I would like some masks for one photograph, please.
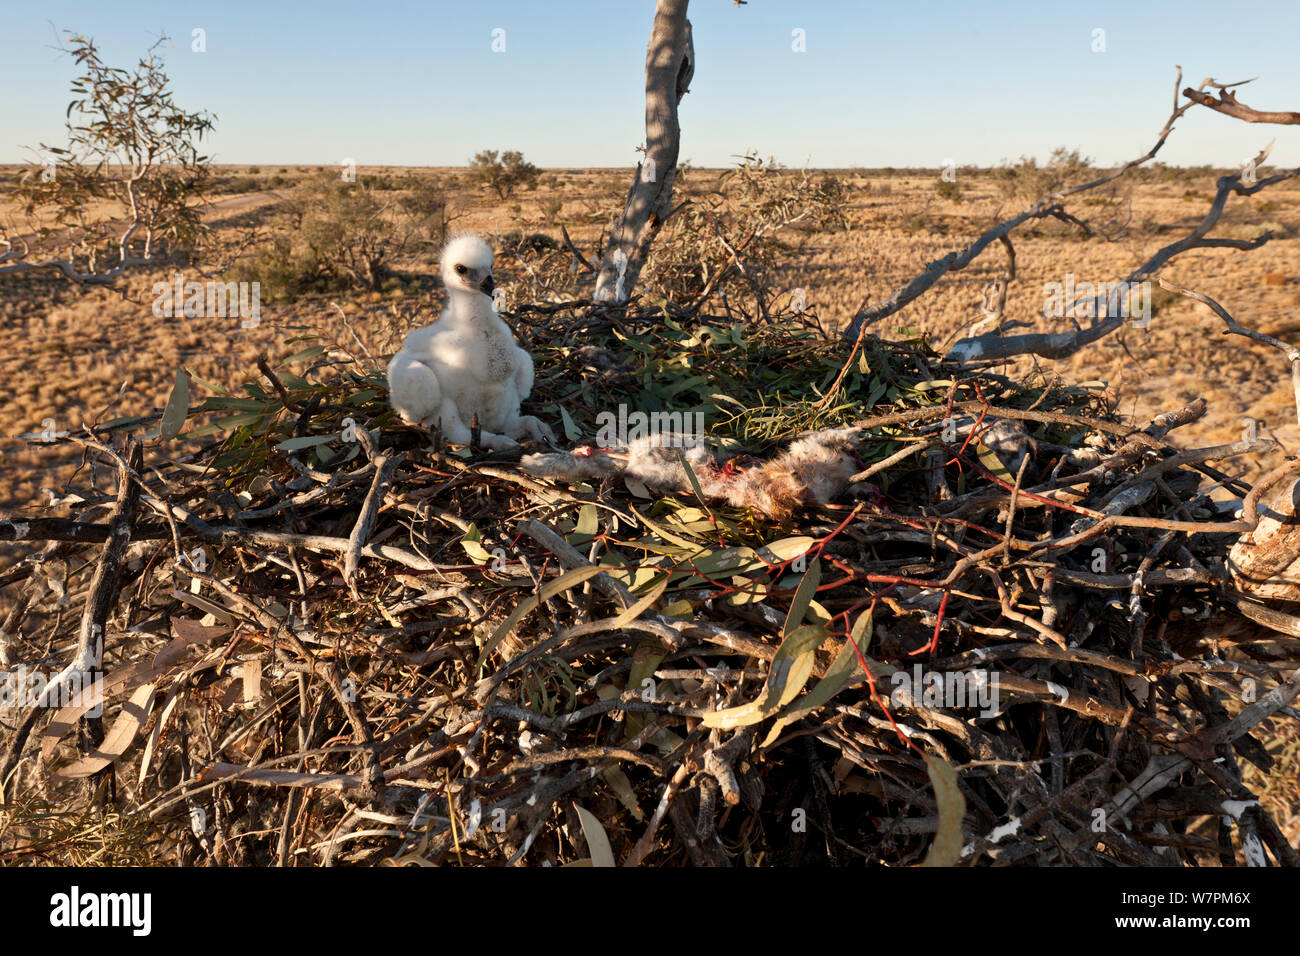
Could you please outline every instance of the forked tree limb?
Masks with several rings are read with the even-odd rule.
[[[1089,225],[1066,211],[1061,200],[1112,182],[1133,168],[1151,160],[1164,145],[1176,120],[1196,104],[1220,103],[1202,91],[1208,86],[1220,89],[1223,102],[1234,105],[1236,112],[1220,109],[1232,116],[1244,111],[1256,117],[1282,117],[1300,114],[1264,114],[1239,105],[1227,87],[1240,84],[1219,84],[1208,77],[1197,90],[1189,87],[1181,91],[1189,99],[1179,104],[1182,70],[1179,66],[1174,87],[1173,108],[1153,147],[1144,155],[1095,180],[1064,189],[1043,198],[1030,209],[982,234],[963,251],[953,252],[929,264],[925,271],[894,291],[890,297],[872,308],[860,311],[844,330],[843,337],[856,348],[867,325],[897,312],[925,292],[947,273],[961,270],[982,253],[995,240],[1004,240],[1025,221],[1051,217],[1083,227],[1091,236],[1096,233]],[[1030,354],[1046,358],[1064,358],[1114,332],[1125,324],[1125,316],[1112,313],[1106,296],[1094,297],[1092,314],[1104,316],[1087,327],[1059,333],[1039,333],[1005,337],[996,332],[962,339],[954,345],[949,355],[960,361],[999,361]],[[1207,237],[1208,231],[1218,222],[1229,194],[1250,195],[1275,183],[1300,175],[1299,168],[1247,185],[1242,174],[1220,177],[1215,198],[1201,224],[1184,238],[1165,247],[1125,279],[1127,283],[1148,281],[1171,258],[1190,249],[1222,247],[1250,250],[1270,240],[1270,233],[1253,240]],[[1272,143],[1256,157],[1250,166],[1257,168],[1267,156]],[[1291,120],[1254,118],[1250,122],[1295,122]]]
[[[77,654],[73,662],[87,670],[102,666],[105,633],[110,611],[116,600],[117,588],[139,509],[140,489],[132,477],[143,469],[143,448],[135,439],[129,439],[117,472],[118,491],[114,508],[109,517],[110,532],[92,580],[90,592],[80,623]]]
[[[1235,92],[1227,87],[1242,84],[1217,84],[1207,80],[1208,85],[1219,87],[1220,91],[1218,99],[1200,90],[1189,87],[1183,90],[1183,95],[1193,102],[1225,115],[1250,123],[1260,123],[1282,125],[1300,125],[1300,112],[1288,111],[1263,111],[1254,109],[1239,102],[1236,97]]]
[[[1052,217],[1070,221],[1060,201],[1071,196],[1100,187],[1116,180],[1133,168],[1152,160],[1165,143],[1172,131],[1174,123],[1194,104],[1190,102],[1178,105],[1178,92],[1183,72],[1179,66],[1174,86],[1174,103],[1172,111],[1153,146],[1145,154],[1094,180],[1062,189],[1042,198],[1025,212],[985,232],[961,252],[952,252],[930,263],[922,273],[894,291],[887,299],[873,307],[859,311],[843,331],[843,339],[853,344],[858,341],[863,327],[897,312],[924,293],[948,272],[961,270],[982,253],[992,242],[1004,239],[1015,229],[1027,221]]]
[[[1092,297],[1092,314],[1099,317],[1090,326],[1060,333],[1032,333],[1010,336],[993,333],[961,340],[953,345],[948,355],[959,361],[997,361],[1028,354],[1055,359],[1066,357],[1118,330],[1129,320],[1118,308],[1114,308],[1107,293]],[[1130,286],[1152,279],[1161,268],[1178,255],[1195,248],[1230,248],[1245,250],[1258,248],[1271,239],[1271,233],[1266,233],[1254,240],[1208,237],[1207,233],[1219,222],[1229,195],[1251,195],[1268,186],[1300,175],[1300,167],[1260,180],[1253,185],[1245,185],[1238,174],[1220,177],[1214,201],[1202,222],[1184,237],[1163,247],[1122,281]],[[1066,308],[1068,314],[1077,302]]]
[[[658,0],[646,63],[646,136],[644,161],[638,165],[624,207],[614,225],[601,261],[594,296],[597,302],[625,303],[631,296],[657,230],[668,217],[677,168],[680,140],[678,104],[688,89],[694,70],[694,53],[690,23],[686,16],[688,0]]]

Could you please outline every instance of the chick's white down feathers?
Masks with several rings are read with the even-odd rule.
[[[847,488],[859,465],[854,452],[857,430],[849,428],[822,430],[794,441],[781,455],[764,462],[744,456],[725,458],[708,449],[673,435],[650,435],[618,448],[578,448],[571,452],[526,455],[521,461],[522,468],[534,474],[568,478],[628,476],[658,489],[692,491],[691,480],[681,462],[685,459],[706,497],[738,507],[751,507],[772,519],[784,519],[803,506],[827,504]]]
[[[555,440],[549,428],[535,417],[520,415],[520,402],[530,394],[534,378],[532,357],[518,345],[510,329],[492,308],[492,247],[475,235],[460,235],[451,240],[442,253],[441,272],[447,291],[447,305],[437,323],[410,332],[388,368],[391,404],[406,421],[428,428],[440,427],[445,439],[457,444],[471,443],[471,424],[477,415],[481,446],[494,450],[514,448],[524,435],[536,440]]]

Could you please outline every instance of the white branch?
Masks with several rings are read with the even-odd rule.
[[[603,302],[627,302],[635,285],[656,232],[668,216],[678,161],[680,137],[677,107],[687,89],[694,70],[694,54],[690,23],[686,16],[688,0],[658,0],[646,65],[646,132],[645,159],[637,168],[624,208],[613,228],[599,269],[594,298]]]

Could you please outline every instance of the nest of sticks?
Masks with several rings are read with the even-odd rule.
[[[685,403],[733,411],[715,430],[747,464],[771,467],[801,434],[848,429],[855,470],[830,497],[769,515],[710,494],[696,481],[658,490],[619,472],[567,478],[526,473],[516,455],[473,455],[394,420],[377,367],[325,347],[229,393],[140,420],[110,422],[71,436],[94,466],[57,512],[5,516],[0,537],[24,542],[28,553],[0,575],[9,604],[0,647],[8,673],[47,671],[45,701],[10,701],[0,733],[0,861],[64,859],[88,830],[55,825],[73,815],[106,847],[105,820],[147,859],[213,864],[976,865],[1296,865],[1297,853],[1242,779],[1242,760],[1267,770],[1271,757],[1253,734],[1264,721],[1295,719],[1300,633],[1275,545],[1293,526],[1285,502],[1294,461],[1248,486],[1209,464],[1262,450],[1263,441],[1186,451],[1170,435],[1206,411],[1199,400],[1145,423],[1123,423],[1088,389],[942,367],[923,344],[871,340],[845,365],[817,333],[577,308],[526,311],[514,318],[540,358],[535,408],[562,407],[571,444],[591,439],[599,409],[646,399],[648,383]],[[653,352],[707,351],[709,374],[644,364]],[[103,695],[53,701],[84,673],[98,678]]]

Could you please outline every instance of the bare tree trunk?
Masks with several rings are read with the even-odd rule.
[[[686,17],[688,0],[658,0],[646,64],[646,158],[638,165],[624,208],[613,228],[602,259],[594,296],[597,301],[626,302],[635,286],[654,237],[669,212],[677,166],[680,137],[677,108],[694,72],[694,54],[690,22]]]

